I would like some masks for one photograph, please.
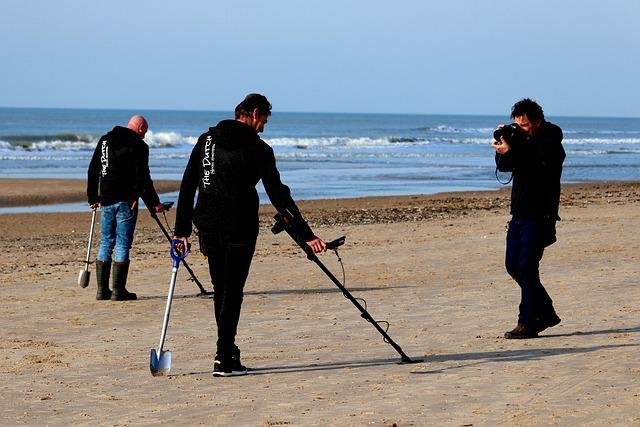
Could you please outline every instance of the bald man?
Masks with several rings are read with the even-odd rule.
[[[129,253],[132,246],[138,211],[138,200],[141,196],[147,207],[158,213],[165,211],[153,186],[148,166],[149,148],[143,139],[148,129],[147,119],[139,115],[133,115],[125,127],[117,126],[99,139],[88,169],[87,188],[88,204],[91,209],[101,208],[101,243],[96,260],[97,300],[112,300],[116,301],[137,300],[137,294],[127,291],[126,284],[130,262]],[[108,287],[113,264],[113,291]]]

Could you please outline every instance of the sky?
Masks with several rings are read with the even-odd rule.
[[[640,117],[640,2],[632,0],[542,0],[534,2],[459,0],[309,0],[305,1],[121,0],[2,0],[0,7],[0,107],[30,107],[209,110],[230,110],[249,92],[265,93],[277,111],[445,114],[508,114],[514,102],[527,96],[538,101],[548,115]]]

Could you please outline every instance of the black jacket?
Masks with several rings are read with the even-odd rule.
[[[261,178],[267,194],[275,208],[281,212],[288,208],[297,220],[296,225],[302,238],[306,241],[313,239],[314,235],[304,220],[290,195],[290,189],[281,182],[272,148],[262,140],[251,127],[237,120],[224,120],[200,136],[192,152],[182,180],[178,202],[175,227],[175,236],[189,237],[192,230],[192,220],[200,232],[217,234],[228,239],[255,240],[259,230],[258,212],[259,204],[259,197],[255,187]],[[193,204],[196,190],[198,190],[198,197],[195,210]]]
[[[87,192],[89,204],[100,202],[104,207],[119,202],[132,202],[142,196],[147,207],[151,208],[159,204],[159,199],[150,176],[148,164],[149,150],[147,145],[139,135],[129,128],[118,126],[100,138],[95,150],[88,169]]]
[[[546,219],[554,221],[558,218],[558,214],[560,194],[560,181],[565,153],[562,143],[563,136],[562,131],[558,126],[544,120],[540,126],[528,140],[511,144],[511,149],[504,155],[496,154],[495,160],[498,170],[505,172],[511,171],[513,175],[513,183],[511,195],[511,214],[516,217],[526,219]]]

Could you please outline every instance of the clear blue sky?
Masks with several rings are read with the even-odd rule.
[[[539,100],[548,115],[625,116],[640,117],[640,2],[633,0],[488,1],[466,0],[385,0],[229,1],[107,0],[1,0],[0,13],[0,106],[231,110],[247,92],[262,92],[270,98],[276,111],[361,112],[460,114],[506,114],[513,103],[524,96]]]

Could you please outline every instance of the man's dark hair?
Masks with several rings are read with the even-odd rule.
[[[511,118],[515,119],[517,117],[525,115],[533,122],[539,119],[544,120],[544,113],[542,107],[534,101],[528,98],[526,98],[519,101],[513,105],[511,114]]]
[[[265,115],[270,116],[271,114],[272,105],[269,102],[265,96],[255,93],[253,93],[246,96],[244,100],[235,108],[235,118],[237,119],[243,116],[251,116],[253,111],[253,110],[257,108],[260,115]]]

